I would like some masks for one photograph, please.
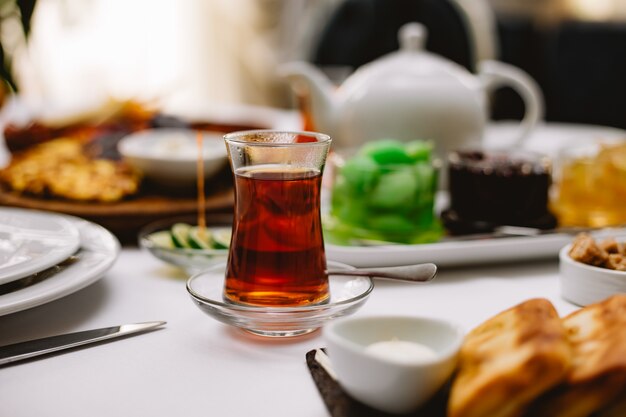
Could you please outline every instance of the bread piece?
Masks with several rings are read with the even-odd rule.
[[[595,266],[603,266],[608,258],[608,253],[598,245],[590,235],[582,233],[577,235],[569,251],[569,256],[576,261]]]
[[[565,332],[558,315],[551,303],[544,299],[532,299],[503,312],[488,320],[468,334],[461,349],[458,373],[453,382],[448,407],[448,417],[513,417],[522,415],[528,404],[540,395],[562,381],[570,365],[571,355]]]
[[[626,392],[626,293],[608,298],[600,303],[590,305],[562,319],[572,346],[572,366],[564,383],[537,401],[529,415],[536,416],[581,417],[588,416],[615,401],[619,400],[620,393]]]
[[[621,271],[626,271],[626,256],[619,254],[609,254],[607,261],[605,263],[605,267],[609,269]]]
[[[599,247],[603,250],[609,254],[624,254],[625,249],[624,244],[619,242],[614,238],[607,238],[599,243]]]

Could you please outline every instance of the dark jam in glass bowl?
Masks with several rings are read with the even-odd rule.
[[[550,229],[556,226],[556,219],[548,210],[548,192],[551,182],[551,164],[548,158],[542,155],[522,150],[508,151],[483,151],[468,150],[452,152],[448,157],[448,175],[450,199],[450,208],[442,213],[442,220],[451,234],[459,234],[487,232],[498,226],[506,225]]]

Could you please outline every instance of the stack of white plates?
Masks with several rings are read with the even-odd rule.
[[[106,271],[112,267],[119,253],[120,245],[116,238],[103,227],[79,218],[46,212],[13,208],[0,208],[0,316],[31,308],[57,299],[79,290],[98,280]]]

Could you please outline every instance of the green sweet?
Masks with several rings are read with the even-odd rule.
[[[370,156],[377,164],[382,165],[410,164],[414,161],[407,153],[405,149],[404,144],[398,141],[389,139],[373,142],[366,145],[361,150],[360,154]]]
[[[433,146],[432,142],[428,141],[415,140],[415,141],[408,142],[405,146],[405,150],[407,154],[412,160],[416,162],[421,161],[430,161],[432,156]]]
[[[434,198],[437,188],[437,170],[432,163],[433,144],[429,142],[413,141],[406,144],[395,140],[387,139],[366,144],[357,155],[347,161],[339,171],[333,189],[330,212],[332,219],[328,224],[335,242],[349,243],[351,239],[365,239],[375,241],[393,241],[403,243],[420,243],[436,240],[441,234],[441,228],[433,212]]]
[[[379,166],[372,158],[362,155],[358,155],[346,161],[343,167],[341,168],[340,175],[345,181],[345,183],[348,188],[344,190],[355,194],[359,194],[369,190],[379,174]]]
[[[415,176],[420,179],[421,189],[416,199],[417,203],[424,206],[427,205],[432,205],[438,184],[438,177],[436,168],[434,168],[430,162],[421,162],[414,165]]]
[[[411,168],[408,167],[387,173],[380,176],[376,185],[369,194],[368,199],[370,206],[378,208],[386,208],[392,210],[397,207],[404,207],[412,205],[419,187],[418,179]]]
[[[373,217],[368,222],[371,229],[377,231],[388,234],[392,237],[395,235],[401,235],[414,230],[415,226],[411,220],[403,216],[394,214],[386,214]]]
[[[348,223],[355,225],[363,224],[369,216],[369,213],[364,205],[360,201],[344,197],[343,199],[333,201],[333,206],[331,212],[335,217],[342,219]]]

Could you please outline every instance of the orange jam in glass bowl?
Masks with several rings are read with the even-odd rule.
[[[626,224],[626,142],[609,144],[599,144],[567,150],[561,157],[555,174],[555,185],[551,201],[552,208],[561,226],[578,226],[601,227]]]

